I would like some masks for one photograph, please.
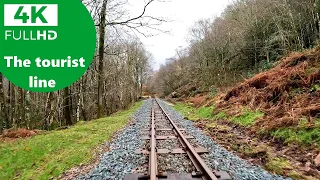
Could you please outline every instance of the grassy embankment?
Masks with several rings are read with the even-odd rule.
[[[241,114],[236,116],[227,116],[225,112],[220,112],[215,115],[213,115],[214,106],[196,108],[192,106],[182,103],[177,103],[174,107],[175,109],[189,119],[195,121],[202,119],[205,119],[207,122],[204,127],[208,129],[212,127],[218,128],[221,130],[231,131],[233,129],[231,127],[217,123],[217,120],[221,120],[230,121],[241,126],[249,128],[255,123],[258,118],[263,117],[263,113],[259,112],[260,111],[255,112],[248,109],[243,109]],[[299,126],[295,128],[282,128],[277,130],[270,133],[273,137],[282,139],[289,143],[295,143],[304,146],[310,145],[317,142],[320,146],[320,141],[319,137],[320,129],[315,128],[311,129],[304,126],[303,119]],[[295,171],[291,163],[286,159],[277,157],[269,156],[266,164],[264,165],[266,169],[277,174],[283,174],[284,169],[291,169],[289,173],[284,174],[294,179],[298,179],[301,177],[300,174]],[[250,156],[251,153],[254,152],[260,148],[254,149],[257,147],[246,147],[243,149],[239,149],[235,150],[242,154],[246,154]],[[320,119],[316,121],[320,126]]]
[[[196,120],[203,119],[212,120],[212,124],[216,119],[225,120],[230,119],[233,123],[248,127],[255,123],[256,119],[263,116],[263,113],[259,112],[260,111],[254,112],[252,111],[247,109],[243,110],[242,114],[236,117],[227,117],[226,113],[224,112],[220,112],[215,115],[213,115],[214,106],[196,108],[182,103],[177,103],[174,107],[177,111],[181,113],[185,116],[191,120]],[[210,124],[207,125],[210,126]]]
[[[250,128],[254,124],[258,118],[263,117],[263,113],[258,111],[255,112],[248,109],[244,109],[240,115],[231,117],[228,117],[225,112],[220,112],[215,115],[213,115],[214,106],[196,108],[186,104],[182,103],[177,103],[174,107],[175,109],[191,120],[195,120],[204,119],[211,120],[211,124],[215,124],[215,120],[219,119],[220,120],[226,120],[231,121],[235,124]],[[311,128],[309,127],[306,119],[301,119],[298,127],[294,127],[280,128],[269,133],[274,137],[281,139],[288,143],[294,143],[300,145],[305,146],[313,144],[317,144],[320,148],[320,128],[315,128],[320,126],[320,119],[315,119],[315,126]],[[206,126],[210,126],[209,122]],[[261,133],[265,133],[262,129]]]
[[[119,112],[109,117],[104,118],[88,122],[80,122],[74,126],[66,130],[48,132],[26,139],[22,139],[11,142],[0,142],[0,152],[1,156],[0,161],[0,179],[46,179],[55,178],[67,170],[84,163],[89,163],[93,159],[95,147],[99,146],[102,143],[111,139],[112,135],[118,130],[125,126],[129,121],[130,116],[142,105],[142,102],[138,102],[131,109]]]
[[[292,177],[296,176],[295,179],[304,179],[297,177],[294,168],[305,176],[320,178],[315,158],[318,154],[320,149],[320,121],[319,117],[320,81],[320,63],[319,59],[320,51],[319,46],[315,49],[297,53],[293,53],[283,59],[272,68],[240,83],[231,88],[220,98],[216,101],[206,95],[199,95],[191,98],[186,102],[193,102],[195,107],[213,102],[215,107],[197,109],[183,104],[178,104],[176,109],[192,120],[197,119],[205,119],[198,123],[199,127],[204,128],[211,134],[213,134],[213,138],[223,144],[228,143],[218,138],[222,136],[235,143],[230,146],[226,145],[227,148],[238,152],[251,160],[250,152],[258,145],[266,145],[268,150],[262,150],[260,154],[265,156],[256,163],[262,164],[271,171]],[[243,138],[251,139],[248,141],[241,142]],[[242,128],[234,129],[235,124]],[[251,111],[256,108],[259,111]],[[273,156],[280,153],[280,156]],[[226,135],[230,136],[230,140]],[[266,140],[266,142],[260,140]]]

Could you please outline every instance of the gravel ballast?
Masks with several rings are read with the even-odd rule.
[[[185,128],[187,133],[195,138],[196,141],[202,146],[206,148],[210,153],[203,155],[205,161],[207,165],[213,169],[221,170],[226,171],[230,174],[233,179],[238,180],[278,180],[289,179],[291,178],[286,178],[276,175],[271,174],[260,167],[249,164],[248,162],[231,153],[215,142],[208,136],[203,133],[199,128],[195,127],[193,122],[189,120],[184,120],[182,115],[176,111],[165,102],[158,100],[161,105],[171,118],[174,122],[179,122],[181,128]]]
[[[187,155],[185,154],[162,154],[158,155],[158,170],[161,172],[181,173],[191,173],[191,172],[196,170],[191,161],[189,160]]]
[[[141,139],[142,135],[147,135],[140,130],[149,127],[152,102],[151,100],[146,100],[143,106],[136,112],[130,125],[116,135],[110,145],[110,151],[107,152],[102,156],[99,164],[95,166],[94,170],[90,173],[84,176],[77,178],[82,180],[87,179],[102,180],[122,180],[126,174],[134,172],[146,172],[148,165],[148,156],[136,154],[135,151],[146,146],[147,141]],[[185,133],[194,137],[192,144],[197,144],[207,149],[210,153],[202,155],[208,166],[214,169],[226,171],[236,180],[281,180],[285,178],[270,173],[257,166],[252,165],[228,151],[213,141],[210,137],[205,135],[199,128],[195,127],[192,121],[184,120],[182,115],[171,108],[168,104],[163,101],[159,101],[162,106],[173,120],[179,124],[179,128],[185,128]],[[159,156],[159,160],[162,164],[163,170],[171,170],[177,172],[188,172],[194,170],[188,160],[184,161],[186,155],[173,155],[168,158]],[[167,161],[167,159],[173,160],[181,164],[173,164]],[[161,124],[162,128],[169,128],[167,124]],[[171,142],[168,141],[168,144],[176,144]],[[171,169],[174,167],[178,167],[178,169]]]
[[[106,152],[101,158],[100,163],[96,165],[93,171],[85,176],[77,178],[82,180],[86,179],[101,180],[119,180],[123,179],[125,175],[132,172],[136,169],[143,167],[148,162],[148,158],[142,155],[134,153],[136,150],[142,147],[145,142],[146,141],[141,139],[141,129],[146,128],[146,124],[148,124],[151,112],[152,100],[147,100],[138,111],[134,114],[133,119],[130,125],[116,135],[113,140],[110,144],[110,151]]]

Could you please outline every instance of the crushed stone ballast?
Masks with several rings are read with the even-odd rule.
[[[149,166],[150,156],[150,151],[144,154],[137,150],[146,149],[150,148],[150,138],[142,138],[150,135],[149,131],[145,131],[146,129],[151,130],[152,124],[152,111],[155,102],[151,99],[145,101],[142,107],[136,112],[130,125],[116,135],[116,136],[110,143],[110,150],[101,157],[100,163],[96,165],[93,171],[84,176],[78,177],[78,179],[109,180],[123,180],[128,174],[143,174],[146,179],[150,178]],[[226,172],[235,180],[282,180],[287,178],[269,173],[260,167],[251,164],[228,151],[219,145],[206,135],[198,128],[194,126],[193,122],[188,120],[184,120],[183,117],[163,101],[157,99],[157,103],[177,126],[184,136],[192,136],[193,140],[187,139],[193,147],[197,147],[196,150],[207,167],[214,172]],[[158,168],[162,171],[159,173],[156,168],[155,174],[164,176],[155,176],[159,179],[163,179],[170,174],[183,174],[187,177],[192,177],[192,172],[199,175],[198,179],[202,179],[203,175],[198,169],[193,167],[191,160],[185,157],[188,150],[183,148],[183,145],[178,138],[170,139],[167,143],[157,143],[153,144],[161,151],[167,150],[165,154],[159,154],[153,161],[157,161],[159,164]],[[163,137],[171,136],[177,133],[166,131],[173,128],[168,119],[164,119],[163,114],[160,109],[156,109],[154,115],[158,117],[154,119],[155,129],[165,130],[160,132],[155,131],[156,136]],[[200,149],[204,151],[206,153],[200,153]],[[176,172],[170,173],[171,170]],[[169,153],[174,151],[176,153]]]

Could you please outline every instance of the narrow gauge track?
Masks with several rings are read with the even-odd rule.
[[[161,179],[176,180],[202,180],[231,180],[231,178],[227,172],[213,170],[206,165],[200,154],[206,153],[208,152],[205,148],[201,147],[194,147],[191,142],[192,136],[188,136],[184,133],[184,129],[180,129],[178,126],[170,117],[165,111],[157,99],[153,99],[153,104],[151,112],[150,121],[150,125],[148,129],[144,129],[144,131],[149,131],[149,136],[142,138],[150,141],[149,145],[147,149],[137,150],[137,153],[148,154],[149,156],[148,173],[142,174],[128,174],[125,178],[125,180],[148,180],[146,179],[155,180]],[[193,167],[192,168],[192,172],[188,173],[183,173],[165,172],[159,163],[160,159],[158,156],[163,155],[171,155],[186,154]],[[176,148],[160,149],[159,146],[161,141],[169,140],[171,139],[177,139],[179,145],[175,145],[181,148]],[[160,125],[158,125],[162,123],[166,123],[165,128]],[[158,132],[167,132],[162,135]],[[167,134],[175,134],[173,136]]]

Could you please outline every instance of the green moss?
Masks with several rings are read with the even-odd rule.
[[[214,108],[213,106],[208,107],[204,107],[196,108],[189,105],[187,105],[183,103],[177,103],[174,107],[174,109],[181,113],[184,116],[191,120],[208,119],[212,118],[213,117],[212,112]]]
[[[212,113],[214,108],[212,107],[214,106],[207,107],[203,107],[205,106],[201,107],[197,109],[196,110],[195,112],[196,116],[204,118],[211,118],[213,117]]]
[[[295,169],[291,163],[290,164],[289,160],[281,157],[275,157],[277,158],[269,159],[268,163],[266,163],[265,168],[270,171],[276,174],[284,174],[289,177],[293,179],[298,179],[296,180],[304,179],[302,174],[301,174],[295,170],[293,169]]]
[[[277,138],[279,138],[283,140],[288,143],[296,143],[303,146],[310,145],[316,143],[319,147],[320,145],[320,129],[318,128],[309,128],[311,129],[303,128],[281,128],[271,133],[271,135]]]
[[[227,116],[225,112],[220,112],[214,116],[213,119],[216,120],[223,120],[227,119]]]
[[[231,121],[242,126],[244,126],[248,127],[254,124],[258,118],[263,117],[264,114],[262,112],[258,111],[255,112],[247,109],[245,109],[243,113],[240,116],[234,117],[231,118]]]
[[[300,174],[299,173],[299,172],[293,170],[291,171],[288,173],[287,172],[288,177],[293,178],[291,179],[299,180],[304,179],[302,175]]]
[[[281,158],[275,158],[270,160],[268,161],[270,162],[266,163],[265,167],[270,171],[276,174],[282,174],[284,169],[292,169],[292,167],[290,163],[287,159]]]
[[[0,152],[1,156],[0,161],[0,179],[47,179],[56,178],[65,171],[71,168],[79,165],[83,163],[89,163],[93,157],[94,148],[105,141],[110,140],[113,134],[127,124],[130,116],[141,106],[142,102],[138,102],[132,109],[117,113],[112,116],[88,122],[81,122],[74,126],[66,130],[58,131],[54,131],[32,137],[32,138],[18,140],[13,142],[4,143],[0,143]]]
[[[320,84],[315,84],[311,87],[310,91],[312,92],[313,91],[320,91]]]
[[[181,103],[177,103],[174,107],[175,111],[176,110],[184,116],[191,120],[197,120],[197,118],[194,114],[194,108],[188,105]]]
[[[308,76],[314,73],[315,72],[317,72],[320,68],[320,63],[316,63],[313,67],[306,69],[305,74],[306,72],[307,77]]]
[[[205,126],[207,129],[211,129],[212,128],[217,129],[221,132],[228,132],[232,130],[232,128],[226,125],[221,125],[217,123],[215,122],[217,121],[212,121],[212,122],[205,124]]]
[[[316,119],[314,124],[315,125],[310,127],[309,121],[305,118],[302,118],[299,122],[298,126],[294,127],[291,127],[281,128],[271,132],[272,136],[283,140],[288,143],[294,143],[305,146],[313,144],[318,144],[316,145],[320,146],[320,127],[319,129],[320,123],[320,119]]]

